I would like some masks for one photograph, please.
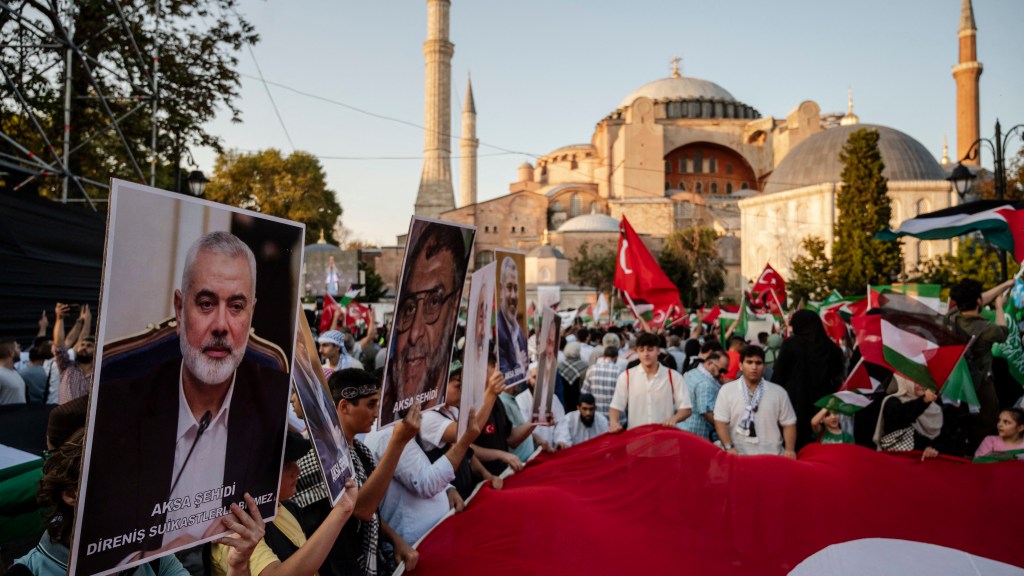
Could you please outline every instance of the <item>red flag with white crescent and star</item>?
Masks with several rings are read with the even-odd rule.
[[[685,312],[679,297],[678,288],[667,276],[635,232],[624,215],[620,223],[620,235],[617,253],[614,286],[625,294],[627,301],[638,305],[642,303],[651,306],[651,317],[645,319],[653,321],[652,326],[661,326],[668,319],[675,306],[677,311]]]

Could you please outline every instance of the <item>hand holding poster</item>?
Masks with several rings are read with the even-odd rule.
[[[496,250],[495,256],[498,292],[496,296],[499,312],[497,316],[497,344],[496,348],[499,368],[505,378],[507,388],[517,385],[526,380],[529,361],[529,354],[527,342],[525,295],[525,255],[521,253]]]
[[[299,321],[292,375],[301,409],[300,414],[304,419],[331,499],[332,506],[336,505],[345,490],[345,482],[353,476],[348,443],[340,426],[336,407],[323,374],[310,328],[305,321]]]
[[[542,312],[542,325],[538,342],[538,364],[535,388],[533,394],[532,422],[544,425],[548,425],[548,413],[552,411],[552,402],[557,374],[557,358],[561,318],[551,308],[545,307]]]
[[[419,404],[423,411],[444,406],[449,371],[454,345],[454,336],[457,326],[457,313],[475,235],[476,228],[414,216],[410,225],[403,268],[388,349],[378,423],[378,429],[395,424],[413,404]]]
[[[229,534],[222,521],[232,503],[243,503],[243,493],[252,494],[265,520],[273,518],[282,465],[281,459],[289,389],[288,369],[295,338],[304,227],[299,224],[122,181],[112,180],[99,323],[96,369],[69,567],[70,574],[108,574]]]
[[[483,404],[487,383],[487,360],[492,331],[492,321],[496,263],[493,262],[472,273],[471,280],[463,364],[463,376],[457,437],[461,437],[468,426],[468,416],[470,407],[480,408]]]

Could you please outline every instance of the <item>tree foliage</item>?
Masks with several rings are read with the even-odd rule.
[[[861,293],[868,284],[889,284],[900,273],[902,261],[901,248],[899,241],[886,241],[874,239],[874,234],[891,223],[891,203],[887,193],[887,179],[883,175],[884,165],[878,146],[879,132],[868,129],[861,129],[851,133],[840,155],[840,160],[844,165],[841,175],[842,187],[837,196],[837,203],[840,213],[835,229],[835,237],[832,255],[832,285],[842,293]]]
[[[828,256],[824,239],[814,236],[807,236],[800,243],[801,254],[794,258],[791,265],[792,275],[787,284],[788,295],[794,305],[800,302],[821,301],[825,299],[831,291],[831,262]]]
[[[667,239],[658,257],[659,264],[672,282],[677,286],[686,304],[691,307],[708,302],[715,302],[725,287],[725,267],[718,255],[717,242],[719,236],[717,232],[710,228],[689,227],[673,232]]]
[[[210,146],[220,151],[220,139],[205,128],[220,110],[227,110],[237,122],[241,113],[234,103],[238,95],[237,51],[258,40],[252,25],[235,10],[239,0],[182,0],[155,2],[144,0],[79,0],[68,4],[69,9],[56,12],[43,0],[10,0],[0,12],[0,66],[13,77],[18,94],[6,82],[0,92],[0,115],[3,132],[45,161],[56,164],[54,156],[60,153],[64,123],[65,48],[69,38],[77,50],[71,69],[71,129],[68,133],[74,150],[67,161],[71,173],[102,184],[115,177],[148,182],[151,162],[157,165],[157,186],[173,189],[177,165],[190,146]],[[154,55],[158,62],[156,99],[157,154],[152,148]],[[41,192],[52,195],[60,186],[60,179],[51,177],[42,181]],[[0,151],[22,158],[27,156],[6,140],[0,146]],[[36,30],[51,33],[57,42],[39,37]],[[106,194],[86,184],[92,197]],[[116,129],[111,126],[111,116],[122,119]],[[46,149],[46,140],[56,148],[52,153]],[[38,120],[42,136],[31,118]],[[97,97],[104,94],[106,105]]]
[[[284,158],[279,150],[270,149],[252,153],[228,152],[217,157],[213,178],[207,188],[206,198],[212,200],[304,223],[306,227],[306,244],[315,242],[322,230],[328,243],[334,243],[334,228],[343,211],[333,192],[327,188],[325,174],[319,160],[309,153],[297,151]]]
[[[355,300],[359,302],[378,302],[386,296],[387,290],[382,278],[376,271],[373,265],[360,262],[359,267],[364,273],[364,286],[363,291]]]
[[[606,293],[612,290],[616,265],[615,252],[602,244],[583,243],[578,250],[576,255],[570,260],[569,279],[575,284],[597,288],[599,292]]]

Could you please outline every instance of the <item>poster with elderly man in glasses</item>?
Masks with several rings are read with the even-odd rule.
[[[458,310],[476,231],[475,227],[414,216],[407,236],[406,249],[388,348],[377,428],[390,426],[402,418],[408,409],[417,403],[423,411],[444,406],[448,372],[452,357]]]

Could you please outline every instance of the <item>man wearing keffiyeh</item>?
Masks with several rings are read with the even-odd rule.
[[[321,573],[343,576],[355,575],[364,576],[391,573],[397,563],[404,562],[407,570],[413,570],[418,560],[418,553],[385,523],[380,519],[378,508],[386,493],[405,445],[418,434],[420,423],[419,407],[415,405],[397,425],[380,461],[376,463],[370,449],[354,436],[370,431],[379,411],[380,383],[376,377],[362,369],[350,368],[332,373],[329,384],[342,429],[351,448],[352,465],[359,492],[352,518],[344,527],[333,548]],[[393,559],[382,546],[381,536],[391,542],[394,551]]]
[[[715,404],[714,413],[716,431],[725,450],[734,454],[773,454],[795,459],[796,429],[796,416],[786,391],[781,387],[764,379],[764,351],[758,346],[746,346],[739,351],[741,378],[722,386]]]

